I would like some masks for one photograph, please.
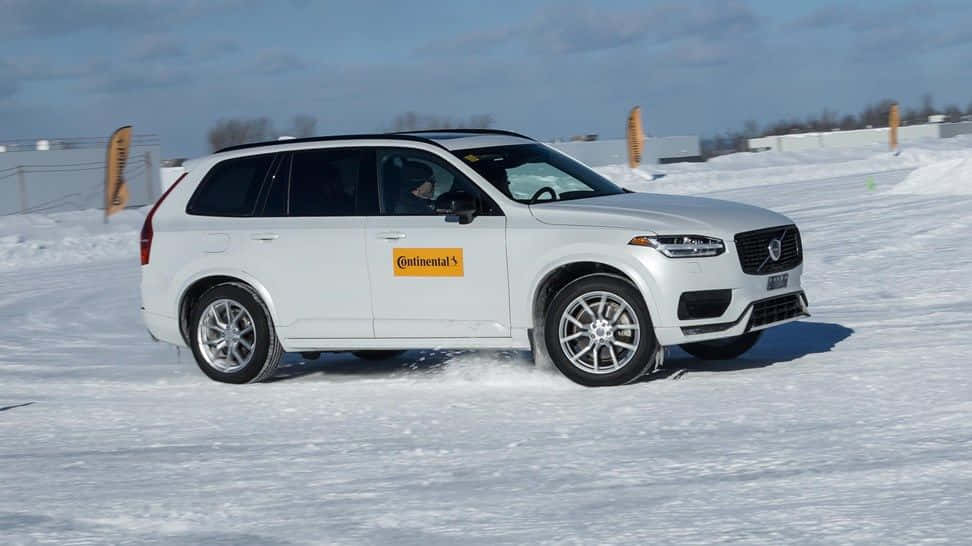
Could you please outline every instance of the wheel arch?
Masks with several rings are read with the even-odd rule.
[[[643,276],[636,273],[634,269],[626,264],[600,259],[578,259],[566,261],[550,266],[538,277],[538,281],[534,283],[531,295],[531,319],[535,329],[542,326],[545,313],[554,295],[570,283],[587,276],[600,274],[616,277],[633,285],[641,295],[651,318],[657,317],[655,303],[651,295],[651,291]]]
[[[180,291],[178,302],[177,313],[180,334],[185,342],[189,344],[188,332],[189,320],[193,305],[206,291],[215,286],[227,283],[238,283],[246,285],[253,289],[259,296],[269,312],[274,325],[278,325],[277,316],[272,299],[266,289],[256,280],[242,272],[208,272],[187,280]]]

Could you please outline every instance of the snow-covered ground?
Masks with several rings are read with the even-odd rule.
[[[365,363],[346,355],[328,355],[314,363],[289,354],[276,382],[235,387],[211,382],[198,371],[189,354],[150,341],[139,319],[136,234],[144,211],[128,211],[105,226],[96,212],[0,217],[0,543],[153,543],[163,544],[588,543],[963,543],[972,535],[972,195],[972,140],[949,139],[892,156],[877,149],[799,154],[738,154],[704,164],[601,170],[632,189],[714,196],[766,206],[791,216],[802,228],[806,252],[805,282],[814,318],[770,330],[752,352],[736,362],[704,363],[674,349],[667,366],[689,370],[685,377],[599,390],[577,387],[553,371],[534,368],[527,353],[413,351],[392,363]],[[647,182],[656,170],[668,176]]]

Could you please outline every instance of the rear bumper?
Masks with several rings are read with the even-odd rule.
[[[143,321],[152,337],[158,340],[181,346],[186,347],[185,341],[182,338],[177,318],[169,317],[146,311],[143,307],[142,312]]]

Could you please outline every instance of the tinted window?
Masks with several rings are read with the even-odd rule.
[[[294,152],[292,158],[290,183],[289,216],[350,216],[355,214],[355,199],[361,168],[363,151],[354,149],[325,149]]]
[[[385,215],[441,215],[446,213],[437,213],[434,206],[436,198],[448,192],[470,193],[480,200],[481,215],[499,214],[496,205],[470,181],[450,165],[434,155],[423,151],[403,148],[401,149],[382,149],[377,154],[378,174],[378,182],[381,212]]]
[[[190,214],[216,216],[247,216],[253,213],[262,184],[273,159],[273,154],[266,154],[222,161],[213,167],[206,176],[190,201],[186,211]]]

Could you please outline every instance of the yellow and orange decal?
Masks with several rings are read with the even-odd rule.
[[[393,270],[395,276],[428,277],[464,277],[463,258],[463,248],[393,248]]]

